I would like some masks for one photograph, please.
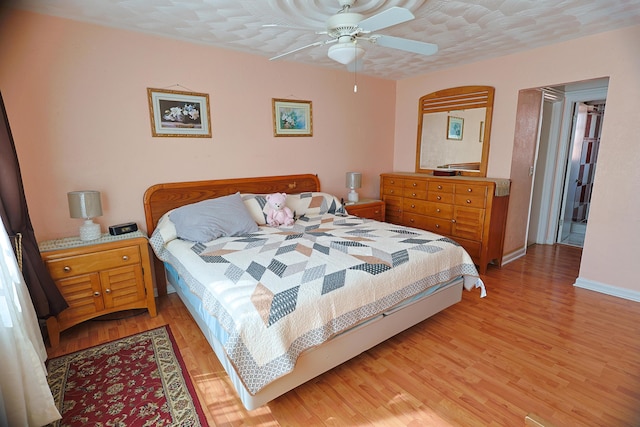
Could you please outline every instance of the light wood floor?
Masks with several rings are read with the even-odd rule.
[[[176,294],[157,299],[159,316],[151,318],[145,313],[122,320],[90,321],[63,332],[57,349],[49,349],[50,356],[56,356],[168,323],[175,336],[211,425],[282,426],[320,425],[343,426],[387,425],[414,426],[524,426],[526,414],[557,426],[640,426],[640,304],[573,287],[578,271],[581,249],[573,246],[531,246],[526,256],[500,268],[490,267],[484,278],[489,295],[481,300],[477,291],[464,293],[461,302],[327,373],[301,386],[263,407],[250,412],[244,410],[221,366]]]

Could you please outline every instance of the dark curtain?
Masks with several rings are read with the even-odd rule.
[[[68,306],[49,274],[41,257],[29,215],[16,151],[1,93],[0,94],[0,103],[2,118],[0,125],[0,214],[4,225],[10,237],[21,235],[22,251],[22,272],[38,317],[44,319],[58,314]]]

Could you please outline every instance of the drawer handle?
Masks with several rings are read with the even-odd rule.
[[[100,292],[96,291],[93,293],[94,297],[98,297],[100,296]]]
[[[416,197],[416,193],[412,193],[412,196],[415,197]]]
[[[413,224],[414,220],[413,217],[412,219],[411,217],[410,222],[412,222]]]
[[[437,198],[436,196],[437,200],[441,200],[441,196],[437,196]]]
[[[393,194],[394,192],[394,190],[390,190],[390,193]]]
[[[472,192],[472,188],[468,188],[467,192],[468,190],[468,192]]]
[[[436,228],[439,229],[440,227],[440,225],[438,224],[436,224]]]
[[[390,180],[391,185],[392,184],[395,184],[395,181],[394,180]]]
[[[467,199],[466,202],[467,204],[471,204],[472,203],[470,199]]]
[[[440,185],[437,186],[438,189],[442,189],[442,186]]]
[[[379,210],[375,210],[374,212],[375,214],[379,214],[381,212]]]
[[[418,186],[416,185],[418,184],[414,182],[412,185],[414,187]]]
[[[125,254],[122,258],[123,261],[128,261],[129,259],[130,258],[126,255]]]
[[[108,287],[105,291],[105,293],[110,294],[111,293],[111,289],[109,288]]]
[[[72,270],[70,266],[64,266],[63,269],[64,272],[70,272]]]
[[[451,220],[452,223],[456,223],[456,220],[454,219]]]
[[[415,208],[415,204],[412,204],[411,207],[414,208]]]
[[[440,213],[442,211],[440,210],[442,209],[438,208],[437,207],[436,212]]]

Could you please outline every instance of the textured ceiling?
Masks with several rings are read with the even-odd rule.
[[[640,0],[358,0],[352,10],[368,17],[393,6],[403,7],[412,11],[417,19],[376,32],[380,34],[406,38],[437,44],[440,50],[434,56],[423,56],[367,43],[362,44],[366,51],[362,73],[387,79],[397,80],[492,57],[496,57],[597,33],[640,24]],[[263,56],[267,58],[328,38],[313,31],[324,31],[326,19],[340,9],[338,0],[29,0],[14,0],[12,4],[19,8],[81,21],[179,39]],[[327,58],[328,45],[306,49],[279,59],[342,69],[346,67]],[[275,24],[306,28],[310,30],[274,28],[264,28],[262,24]],[[640,40],[628,40],[639,48]]]

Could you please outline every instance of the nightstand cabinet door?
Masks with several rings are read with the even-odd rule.
[[[104,305],[107,309],[116,308],[133,304],[144,303],[146,297],[145,293],[144,282],[142,279],[142,270],[140,265],[112,269],[100,272],[100,280],[102,284]]]
[[[58,322],[62,324],[73,322],[77,319],[89,319],[94,317],[104,309],[104,302],[102,296],[102,289],[100,283],[100,276],[96,273],[92,273],[56,280],[56,284],[63,295],[69,306],[68,308],[58,315]]]

